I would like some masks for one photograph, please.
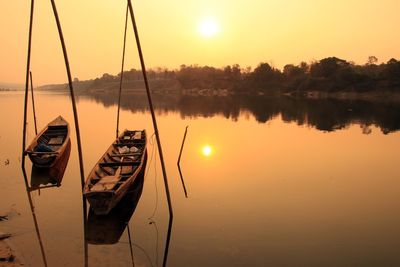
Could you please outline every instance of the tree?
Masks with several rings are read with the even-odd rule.
[[[378,58],[374,56],[369,56],[367,61],[367,65],[373,65],[377,63],[378,62]]]

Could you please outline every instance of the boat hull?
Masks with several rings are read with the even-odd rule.
[[[70,131],[68,122],[63,118],[59,116],[45,127],[35,138],[25,151],[25,152],[29,157],[34,167],[41,168],[51,168],[58,164],[61,159],[65,158],[64,155],[66,153],[68,145],[70,145]],[[38,148],[40,145],[44,146],[50,151],[38,151]]]
[[[142,131],[144,136],[142,142],[137,144],[141,151],[140,153],[136,153],[118,154],[117,158],[121,161],[114,160],[116,159],[109,155],[116,155],[116,150],[115,146],[118,145],[124,146],[124,142],[120,143],[120,137],[116,140],[104,154],[93,168],[86,181],[84,189],[84,194],[90,205],[91,210],[97,215],[107,215],[120,201],[129,190],[137,178],[144,173],[147,157],[146,142],[145,131]],[[101,184],[101,180],[107,176],[113,178],[118,181],[110,182],[107,184],[114,184],[109,187],[105,186],[104,189],[98,189],[94,190],[96,183]],[[123,177],[116,173],[122,170],[123,166],[128,166],[132,162],[132,174]],[[123,164],[123,158],[133,154],[137,155],[134,162],[129,160],[127,164]],[[113,166],[112,170],[110,166],[108,170],[111,174],[106,175],[102,170],[101,165],[104,164]],[[128,131],[132,133],[136,131]],[[122,165],[117,165],[122,162]]]
[[[66,147],[66,151],[61,155],[59,160],[50,168],[39,168],[35,166],[32,166],[31,177],[31,190],[39,189],[43,186],[47,186],[50,184],[56,186],[61,186],[62,181],[67,165],[70,156],[71,146],[71,142],[69,141]]]

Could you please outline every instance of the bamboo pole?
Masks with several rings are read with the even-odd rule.
[[[120,107],[121,100],[122,84],[123,80],[124,64],[125,59],[126,41],[127,30],[128,12],[128,6],[127,4],[125,20],[124,37],[123,46],[122,61],[121,72],[119,88],[118,106],[117,113],[117,117],[116,134],[116,138],[118,138],[119,132],[119,125]]]
[[[54,0],[51,0],[52,7],[53,11],[56,21],[58,31],[60,40],[62,47],[65,64],[67,73],[70,92],[73,111],[75,124],[77,141],[78,151],[80,169],[81,183],[82,189],[83,191],[84,183],[84,171],[82,151],[81,145],[80,134],[79,124],[77,111],[74,93],[73,85],[72,81],[70,68],[69,63],[66,47],[62,31],[61,25],[58,14],[55,2]]]
[[[169,213],[171,218],[173,217],[173,213],[171,200],[166,170],[165,165],[159,133],[155,114],[148,81],[147,76],[145,64],[140,42],[138,31],[135,19],[132,5],[131,0],[127,0],[133,26],[138,51],[141,64],[142,72],[145,84],[146,90],[147,95],[150,108],[152,119],[154,129],[158,148],[162,169],[167,199],[168,203]]]
[[[28,198],[29,203],[32,214],[33,219],[41,251],[43,262],[45,267],[48,267],[47,262],[44,250],[44,248],[40,233],[33,203],[29,190],[29,185],[25,168],[25,160],[26,136],[27,116],[28,94],[29,83],[30,63],[31,55],[32,33],[33,24],[34,4],[34,0],[31,0],[30,21],[29,27],[28,42],[27,66],[26,69],[25,90],[24,109],[23,135],[22,145],[22,149],[21,166]]]
[[[25,161],[26,137],[26,133],[27,115],[28,95],[29,81],[30,63],[31,55],[32,31],[33,22],[34,4],[34,0],[31,0],[30,22],[29,27],[28,42],[27,63],[26,71],[25,88],[24,109],[23,133],[22,146],[22,159],[21,166],[24,171]],[[26,176],[27,175],[24,175],[26,187],[29,188],[28,183]]]
[[[81,144],[79,123],[74,93],[71,73],[69,63],[66,47],[59,18],[55,2],[54,0],[51,0],[52,7],[56,22],[60,40],[62,47],[65,64],[67,73],[70,92],[73,111],[77,142],[79,162],[81,183],[81,189],[83,194],[84,184],[84,168],[83,163],[82,148]],[[84,234],[86,234],[87,227],[86,212],[86,204],[87,206],[86,199],[82,193],[83,209],[83,217],[84,219],[83,224],[84,230]],[[88,246],[86,241],[86,237],[84,237],[84,249],[85,253],[84,262],[85,266],[88,266],[88,256],[87,258]]]
[[[35,135],[37,135],[38,134],[37,129],[37,122],[36,117],[35,104],[34,99],[33,86],[33,82],[32,73],[30,70],[30,77],[31,91],[32,105],[34,120],[35,131]]]

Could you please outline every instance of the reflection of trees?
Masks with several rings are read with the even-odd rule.
[[[275,117],[280,115],[285,122],[294,122],[300,125],[307,125],[323,131],[331,131],[344,128],[356,123],[364,127],[371,125],[375,125],[381,129],[383,133],[389,133],[400,129],[400,105],[394,102],[387,103],[358,100],[320,99],[311,99],[287,97],[253,96],[248,95],[236,96],[193,96],[166,94],[153,94],[153,101],[158,113],[163,114],[170,112],[179,112],[182,118],[200,116],[205,117],[222,116],[236,121],[241,112],[247,112],[253,115],[258,122],[264,123]],[[146,112],[148,109],[147,97],[143,94],[131,94],[127,95],[123,95],[121,105],[122,109],[129,110],[133,112]],[[79,96],[91,99],[108,107],[117,104],[117,95],[100,93],[88,96]]]

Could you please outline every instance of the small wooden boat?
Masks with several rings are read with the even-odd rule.
[[[70,156],[71,146],[71,141],[68,141],[65,152],[55,164],[50,168],[38,168],[32,165],[31,178],[31,190],[35,190],[44,188],[48,187],[61,186],[61,184],[66,168]]]
[[[35,167],[44,168],[48,168],[52,167],[61,159],[63,155],[66,151],[68,143],[70,143],[70,137],[69,124],[62,116],[58,116],[55,120],[51,121],[35,138],[25,151],[28,155],[32,162]]]
[[[140,173],[144,165],[145,159],[147,155],[147,140],[145,130],[139,131],[135,131],[125,130],[111,145],[93,168],[86,181],[84,189],[84,195],[89,202],[92,210],[99,215],[104,214],[108,214],[113,207],[121,200]]]

